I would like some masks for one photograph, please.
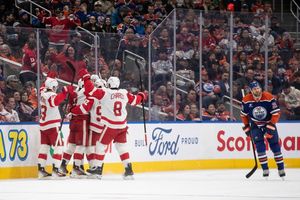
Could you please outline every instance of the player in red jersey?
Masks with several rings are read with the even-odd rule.
[[[66,98],[67,94],[71,89],[70,87],[64,87],[62,92],[57,94],[56,91],[58,84],[57,80],[54,78],[50,78],[48,77],[45,82],[44,86],[42,86],[41,90],[41,114],[39,122],[40,123],[41,145],[38,156],[38,178],[46,178],[52,175],[46,171],[44,167],[46,163],[48,153],[50,149],[50,145],[54,147],[54,153],[52,157],[53,159],[53,166],[52,177],[62,177],[66,176],[59,170],[60,163],[61,161],[61,157],[63,142],[61,138],[58,133],[60,124],[62,119],[58,108],[59,104]]]
[[[263,176],[268,178],[269,174],[268,159],[266,154],[266,150],[265,139],[268,141],[270,148],[274,155],[275,160],[277,165],[278,171],[280,177],[285,177],[284,164],[283,157],[281,152],[281,148],[279,144],[279,138],[276,126],[276,124],[279,120],[280,116],[280,110],[277,102],[271,93],[262,90],[261,86],[257,81],[253,81],[249,85],[251,92],[243,98],[242,103],[241,117],[244,124],[243,130],[245,131],[246,135],[251,137],[255,144],[260,164],[263,170]]]
[[[69,134],[67,147],[63,154],[63,157],[60,169],[66,174],[68,173],[66,167],[73,154],[74,165],[73,163],[73,169],[71,173],[71,178],[85,178],[86,174],[84,171],[83,161],[84,157],[84,153],[88,144],[89,122],[90,118],[89,113],[84,113],[76,115],[74,114],[71,115],[70,126],[70,134]],[[83,82],[82,80],[78,80],[78,88],[74,91],[73,89],[70,93],[70,97],[69,104],[71,108],[77,105],[81,105],[87,99],[84,93]]]
[[[136,96],[123,89],[119,89],[120,81],[118,77],[110,77],[107,82],[108,89],[99,89],[94,87],[90,79],[90,74],[85,70],[81,70],[79,74],[84,80],[84,85],[86,92],[90,95],[85,103],[80,106],[74,107],[71,111],[72,113],[77,114],[89,111],[92,109],[94,104],[101,103],[97,110],[101,115],[101,120],[96,124],[100,134],[100,138],[96,145],[95,168],[87,170],[90,173],[95,175],[100,179],[102,176],[103,162],[105,155],[105,150],[109,144],[113,141],[118,152],[121,160],[125,168],[124,179],[133,179],[133,174],[132,165],[130,161],[129,153],[126,147],[127,139],[126,140],[127,126],[127,114],[126,105],[129,104],[134,106],[146,100],[146,94],[140,91]]]

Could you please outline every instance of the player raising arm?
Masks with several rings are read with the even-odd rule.
[[[146,100],[146,94],[140,91],[136,96],[123,89],[119,89],[120,81],[118,77],[110,77],[107,82],[108,89],[101,89],[94,87],[90,79],[89,73],[85,70],[81,70],[79,76],[83,78],[85,90],[90,96],[84,104],[74,107],[71,111],[72,113],[77,114],[90,111],[94,104],[100,101],[101,103],[98,112],[101,112],[101,120],[97,123],[98,131],[100,135],[100,138],[96,145],[95,161],[94,163],[95,167],[87,171],[101,179],[102,176],[103,162],[105,155],[105,150],[109,144],[113,141],[118,152],[121,160],[125,168],[124,179],[133,179],[133,173],[132,166],[130,159],[129,153],[126,146],[127,140],[126,135],[128,127],[127,124],[127,114],[126,105],[129,104],[134,106]]]
[[[276,124],[279,120],[280,116],[280,110],[276,101],[273,97],[269,92],[263,91],[260,85],[257,81],[252,81],[249,86],[251,93],[248,94],[243,98],[242,103],[241,117],[244,124],[243,129],[247,136],[251,137],[255,144],[260,164],[263,170],[263,177],[269,177],[268,159],[266,153],[266,146],[263,140],[266,138],[269,144],[270,148],[274,155],[275,160],[277,165],[278,171],[280,177],[285,177],[284,164],[283,157],[281,152],[281,148],[279,144],[279,138],[276,126]]]

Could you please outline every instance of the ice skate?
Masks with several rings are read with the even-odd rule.
[[[69,171],[68,172],[66,162],[67,161],[63,160],[60,167],[60,171],[66,175],[70,172]]]
[[[52,177],[55,179],[65,179],[66,178],[66,174],[61,171],[60,168],[58,168],[53,165]]]
[[[263,169],[263,177],[267,180],[268,180],[269,174],[269,169],[265,169],[264,171]]]
[[[42,179],[45,180],[53,178],[52,177],[52,175],[45,170],[45,168],[40,166],[40,163],[38,166],[38,179]]]
[[[281,180],[286,180],[284,178],[286,175],[284,169],[280,170],[278,170],[278,172],[279,176],[283,179]]]
[[[126,168],[125,166],[125,171],[123,175],[123,179],[126,180],[134,180],[133,174],[134,175],[132,168],[132,164],[130,163],[129,162]]]
[[[83,169],[79,166],[74,165],[73,168],[72,173],[71,171],[70,177],[73,178],[83,179],[87,178],[87,175]]]
[[[102,178],[103,164],[102,166],[94,167],[87,170],[87,171],[90,175],[89,174],[89,178],[95,178],[100,179]]]

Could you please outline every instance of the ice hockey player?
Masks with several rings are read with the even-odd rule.
[[[84,161],[84,154],[86,150],[88,144],[89,134],[88,136],[89,130],[89,119],[90,117],[88,112],[77,115],[71,114],[70,124],[69,129],[70,127],[70,133],[68,139],[67,147],[63,154],[62,162],[60,167],[61,171],[67,174],[67,166],[73,154],[73,161],[74,159],[73,168],[70,177],[73,178],[86,178],[86,174],[84,170],[83,159]],[[77,89],[70,92],[69,105],[71,109],[74,106],[83,104],[86,98],[84,91],[83,84],[83,80],[79,79]]]
[[[125,168],[125,171],[123,175],[124,179],[133,179],[133,172],[128,150],[126,146],[127,140],[126,135],[128,127],[127,126],[127,114],[126,105],[129,104],[134,106],[146,100],[146,93],[140,91],[136,96],[123,89],[119,89],[120,81],[118,77],[110,77],[107,82],[107,89],[101,89],[94,87],[90,79],[90,74],[85,70],[81,70],[79,73],[79,77],[83,78],[85,91],[89,93],[88,101],[81,105],[74,107],[71,111],[72,113],[77,114],[91,110],[94,104],[100,101],[101,105],[101,121],[96,125],[100,134],[100,138],[96,145],[96,152],[95,167],[86,171],[95,175],[100,179],[102,177],[103,163],[105,155],[105,150],[109,144],[113,141],[118,152],[121,160]]]
[[[54,153],[52,156],[53,160],[53,164],[52,177],[57,178],[65,177],[65,174],[60,171],[59,167],[61,162],[63,142],[59,132],[59,127],[62,119],[58,108],[59,104],[66,98],[67,94],[71,89],[71,87],[63,87],[62,92],[57,94],[56,92],[58,85],[56,78],[50,78],[48,77],[40,90],[41,94],[41,114],[39,122],[40,124],[41,144],[38,156],[38,177],[42,179],[43,178],[48,178],[52,175],[45,170],[45,166],[47,158],[47,155],[50,149],[50,145],[54,147]]]
[[[269,175],[268,159],[266,154],[266,150],[265,139],[268,141],[270,148],[274,155],[275,160],[277,165],[279,176],[283,178],[287,174],[285,174],[283,157],[281,152],[281,148],[279,144],[279,138],[277,129],[275,124],[279,121],[280,115],[280,110],[277,102],[273,97],[271,93],[263,91],[260,85],[257,81],[252,81],[249,86],[251,92],[244,97],[242,101],[241,119],[244,125],[243,129],[246,135],[252,138],[255,144],[258,157],[261,166],[263,170],[263,177],[268,177]]]

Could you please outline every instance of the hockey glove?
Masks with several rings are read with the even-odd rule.
[[[242,128],[248,138],[250,136],[251,128],[250,130],[250,125],[248,124],[242,127]]]
[[[142,98],[142,102],[146,102],[148,97],[148,92],[144,91],[146,92],[138,92],[138,96],[139,94]]]
[[[82,80],[86,80],[90,79],[90,75],[88,71],[86,70],[88,69],[81,69],[78,73],[79,78],[82,78]]]
[[[69,85],[68,86],[64,86],[62,90],[63,93],[73,93],[73,86]]]
[[[57,72],[55,71],[50,71],[47,73],[47,77],[52,78],[53,78],[53,79],[57,77]]]

